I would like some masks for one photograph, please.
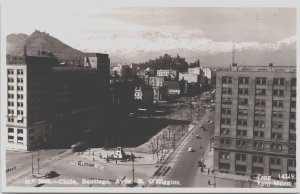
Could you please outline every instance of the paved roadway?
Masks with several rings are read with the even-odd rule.
[[[32,155],[33,157],[33,164],[35,171],[33,172],[37,173],[37,167],[38,167],[37,163],[38,153],[37,151],[31,152],[23,152],[7,151],[6,154],[6,169],[13,167],[17,167],[15,169],[6,173],[7,178],[7,182],[8,182],[24,174],[32,171]],[[45,150],[40,150],[39,154],[40,162],[40,166],[48,162],[52,159],[51,158],[63,153],[67,149],[48,149],[47,151]]]

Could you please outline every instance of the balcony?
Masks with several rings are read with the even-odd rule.
[[[281,170],[282,168],[282,166],[277,164],[270,164],[270,169],[272,169]]]
[[[247,161],[237,160],[236,159],[236,164],[239,165],[247,165]]]
[[[220,158],[219,163],[226,163],[227,164],[228,163],[229,165],[230,161],[231,160],[225,159],[221,159]]]

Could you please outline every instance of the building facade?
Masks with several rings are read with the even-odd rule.
[[[59,62],[56,58],[49,56],[7,56],[7,107],[6,112],[7,144],[7,149],[27,150],[38,145],[43,143],[46,139],[52,136],[51,112],[51,102],[49,96],[51,95],[50,86],[51,67]]]
[[[252,175],[261,174],[276,177],[280,174],[296,174],[296,162],[295,158],[296,150],[296,67],[237,67],[236,71],[218,71],[216,79],[216,103],[214,136],[211,141],[211,145],[214,149],[214,168],[224,173],[231,173],[243,175]]]
[[[78,66],[74,65],[61,67],[59,62],[54,55],[40,53],[35,56],[7,56],[7,102],[6,125],[8,134],[7,139],[7,149],[28,150],[43,146],[49,139],[53,138],[55,131],[62,131],[54,129],[53,125],[59,128],[56,122],[59,118],[62,122],[66,117],[93,110],[96,112],[103,112],[104,105],[108,98],[109,70],[109,59],[107,54],[87,53],[84,59],[84,66]]]

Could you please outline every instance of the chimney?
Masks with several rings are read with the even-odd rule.
[[[28,47],[24,46],[23,53],[24,56],[27,56],[27,48]]]

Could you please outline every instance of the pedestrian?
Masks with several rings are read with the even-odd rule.
[[[210,170],[209,168],[207,173],[209,176]]]
[[[204,172],[203,165],[201,168],[201,172]]]
[[[117,164],[117,160],[115,160],[116,165]]]

